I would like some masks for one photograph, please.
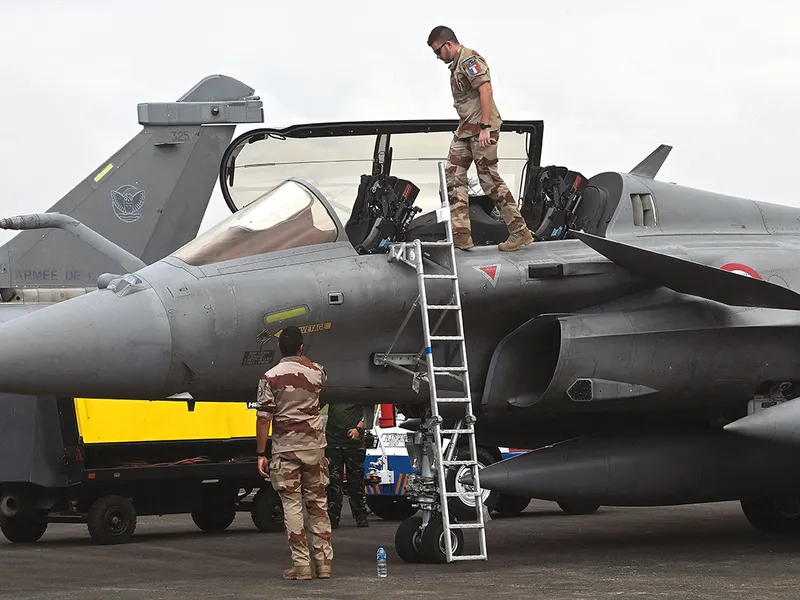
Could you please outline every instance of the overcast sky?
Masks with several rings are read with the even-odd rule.
[[[491,69],[496,102],[505,119],[544,119],[543,164],[562,164],[589,176],[605,170],[628,170],[662,142],[674,147],[658,178],[690,186],[798,206],[796,175],[800,154],[793,146],[800,137],[800,5],[793,1],[671,0],[665,3],[630,0],[528,1],[526,8],[517,0],[439,2],[403,1],[212,2],[207,0],[139,0],[135,2],[29,0],[0,3],[0,105],[3,109],[0,166],[4,175],[0,217],[45,210],[138,131],[136,103],[175,100],[206,75],[223,72],[254,87],[265,103],[265,123],[280,126],[301,122],[402,118],[455,118],[446,68],[424,43],[432,26],[450,25],[465,44],[483,53]],[[229,214],[218,191],[214,192],[202,230]]]

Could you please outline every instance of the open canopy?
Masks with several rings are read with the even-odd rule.
[[[282,129],[259,128],[247,132],[234,140],[223,155],[220,173],[221,188],[227,204],[234,212],[246,206],[286,179],[296,177],[308,181],[323,194],[343,223],[348,220],[354,204],[362,175],[380,172],[388,163],[388,174],[411,181],[421,189],[415,205],[427,212],[439,207],[437,162],[447,159],[449,147],[458,124],[458,120],[422,120],[418,121],[382,121],[329,123],[297,125]],[[499,171],[511,189],[518,198],[524,188],[527,165],[538,166],[541,155],[543,121],[507,121],[503,125],[499,151]],[[474,164],[468,172],[477,181]]]
[[[437,162],[445,159],[458,122],[454,120],[434,121],[391,121],[298,125],[283,129],[257,129],[246,132],[231,143],[223,156],[220,172],[220,182],[224,198],[233,214],[171,255],[190,265],[198,266],[273,252],[346,239],[343,225],[350,218],[363,175],[388,174],[413,182],[421,190],[414,204],[425,213],[441,206]],[[511,189],[522,195],[529,166],[538,166],[541,152],[542,121],[513,121],[504,123],[500,147],[500,172]],[[470,171],[478,185],[473,165]]]

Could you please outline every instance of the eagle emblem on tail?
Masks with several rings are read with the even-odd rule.
[[[141,210],[144,206],[146,195],[145,190],[140,190],[131,185],[123,185],[111,192],[112,207],[116,216],[122,221],[126,223],[132,223],[138,220],[141,216]]]

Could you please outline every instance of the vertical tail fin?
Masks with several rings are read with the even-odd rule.
[[[222,75],[205,77],[175,103],[140,104],[137,111],[143,129],[48,210],[71,216],[149,264],[162,258],[196,236],[214,189],[222,155],[231,140],[237,123],[263,123],[261,103],[253,94],[254,90],[238,80]],[[59,287],[93,287],[99,274],[124,270],[117,263],[62,229],[23,230],[0,248],[0,288]]]

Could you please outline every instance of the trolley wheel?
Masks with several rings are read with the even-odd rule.
[[[495,506],[495,510],[499,515],[507,517],[515,516],[522,512],[530,504],[531,498],[516,496],[505,494],[501,494],[498,499],[497,505]]]
[[[403,521],[416,514],[419,510],[412,505],[410,499],[406,496],[396,496],[366,495],[366,504],[375,515],[384,520],[393,521]]]
[[[103,545],[127,543],[135,531],[137,521],[135,510],[132,501],[119,495],[108,495],[100,498],[93,503],[89,510],[87,517],[87,526],[90,535],[95,542]]]
[[[255,494],[251,509],[251,517],[254,524],[260,532],[275,532],[284,530],[284,516],[282,503],[278,494],[272,487],[263,487]]]
[[[445,534],[442,516],[431,518],[423,533],[421,547],[422,553],[427,562],[436,563],[444,563],[447,561],[445,540]],[[463,531],[459,529],[451,530],[451,541],[453,554],[454,556],[463,554],[464,542],[463,535]]]
[[[590,502],[574,501],[570,501],[566,502],[557,502],[558,506],[567,514],[572,515],[586,515],[595,513],[599,508],[600,504],[594,504]]]
[[[422,516],[413,516],[403,521],[398,527],[395,537],[395,549],[399,557],[404,561],[408,563],[419,563],[424,561],[422,550]]]
[[[20,544],[29,544],[38,541],[43,535],[47,529],[48,523],[29,516],[18,516],[10,517],[0,516],[0,529],[7,540],[13,543]]]

